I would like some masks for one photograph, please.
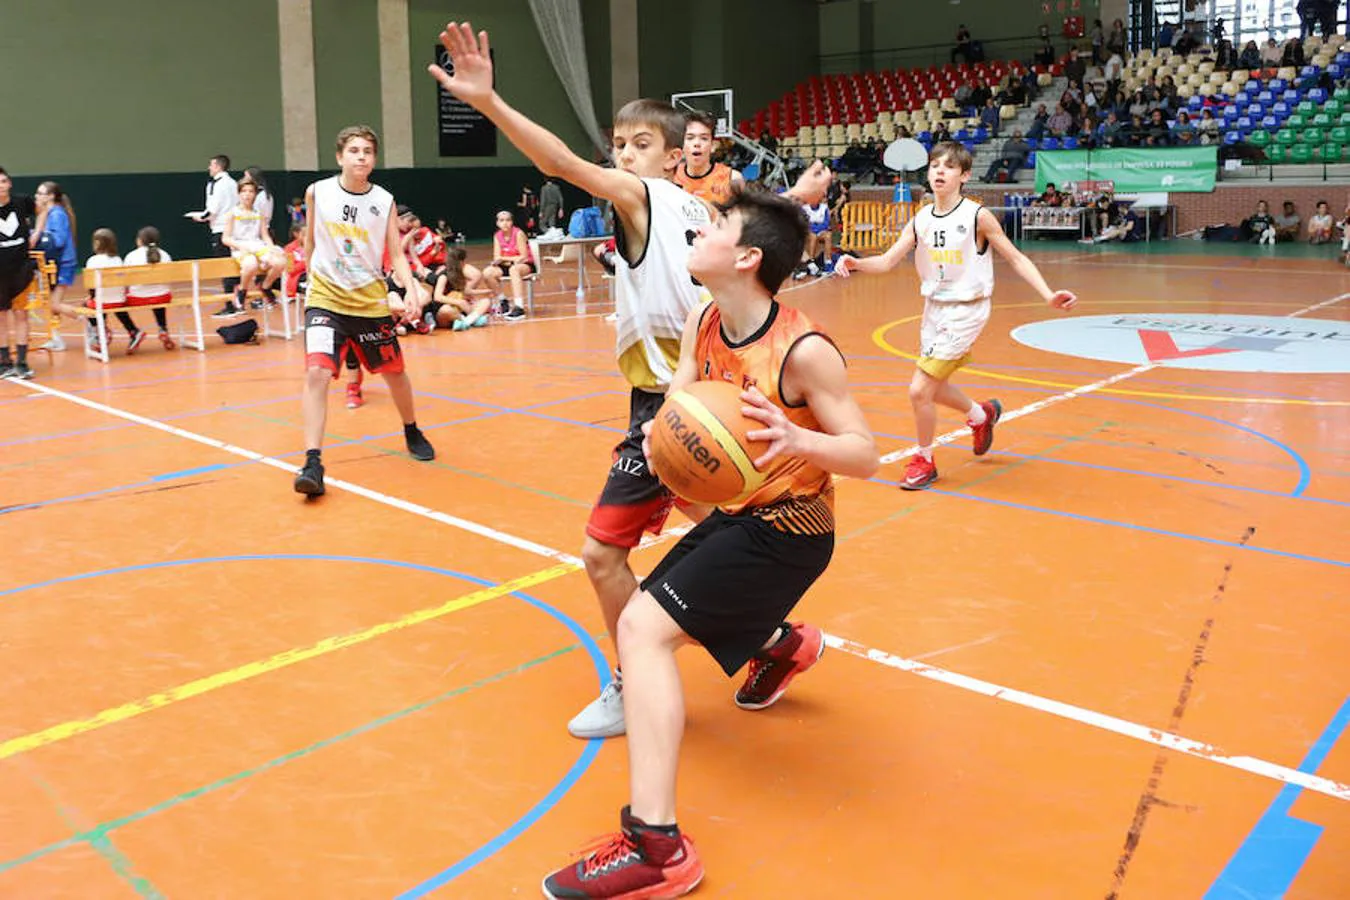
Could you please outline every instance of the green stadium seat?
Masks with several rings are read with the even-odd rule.
[[[1323,111],[1313,117],[1310,124],[1319,128],[1329,128],[1333,123],[1332,117]]]
[[[1350,87],[1337,87],[1333,94],[1333,99],[1334,99],[1343,103],[1350,102]]]
[[[1316,104],[1310,101],[1305,100],[1298,103],[1294,110],[1301,115],[1310,116],[1316,113]]]
[[[1288,120],[1286,120],[1285,127],[1295,130],[1300,131],[1308,127],[1309,123],[1308,117],[1300,114],[1295,114],[1290,116]]]
[[[1326,136],[1324,131],[1320,128],[1308,128],[1301,134],[1301,142],[1311,146],[1318,146],[1322,144],[1326,141]]]
[[[1339,117],[1338,122],[1339,125],[1350,126],[1350,111],[1342,113]]]
[[[1284,128],[1276,133],[1275,138],[1276,143],[1286,147],[1293,146],[1298,140],[1296,132],[1288,128]]]
[[[1250,133],[1246,141],[1255,147],[1266,147],[1271,144],[1272,138],[1269,132],[1259,129]]]
[[[1322,111],[1334,120],[1338,120],[1345,110],[1345,104],[1342,100],[1330,99],[1322,106]]]
[[[1268,161],[1275,164],[1284,163],[1287,158],[1287,148],[1279,144],[1273,144],[1265,148],[1265,151]]]
[[[1322,161],[1329,163],[1339,163],[1344,157],[1344,149],[1343,145],[1329,142],[1321,148],[1320,157]]]
[[[1342,126],[1338,126],[1328,130],[1327,137],[1329,142],[1343,145],[1350,144],[1350,127]]]
[[[1288,157],[1289,162],[1294,163],[1309,163],[1313,161],[1312,147],[1307,144],[1298,144],[1289,148]]]

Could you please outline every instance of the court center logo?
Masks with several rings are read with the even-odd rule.
[[[1350,373],[1350,322],[1304,318],[1211,314],[1123,314],[1115,315],[1061,317],[1023,325],[1011,332],[1015,340],[1029,347],[1089,359],[1131,364],[1154,363],[1173,367],[1215,371],[1287,373]]]

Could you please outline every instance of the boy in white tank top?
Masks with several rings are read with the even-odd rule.
[[[383,264],[386,254],[402,284],[413,284],[412,270],[402,249],[393,196],[369,180],[378,149],[378,138],[368,126],[349,126],[338,133],[336,158],[342,174],[313,183],[306,191],[307,216],[304,240],[308,279],[305,314],[306,378],[303,401],[306,460],[294,483],[294,490],[311,498],[325,493],[321,447],[326,422],[328,383],[337,377],[345,355],[353,354],[368,371],[383,375],[403,423],[409,455],[421,461],[434,460],[435,450],[416,425],[413,394],[388,306]],[[417,322],[421,315],[421,294],[409,291],[404,321]]]
[[[683,191],[672,179],[683,154],[687,117],[663,101],[641,99],[627,104],[614,116],[613,153],[616,168],[606,168],[577,157],[560,139],[509,106],[494,90],[485,32],[475,37],[469,25],[451,23],[440,37],[454,61],[454,77],[434,64],[428,70],[444,88],[486,115],[547,177],[559,177],[614,204],[616,227],[616,355],[619,369],[630,384],[630,426],[612,457],[605,485],[588,521],[582,554],[610,635],[615,635],[620,614],[639,586],[627,559],[645,532],[660,532],[674,499],[647,467],[641,448],[643,426],[659,409],[679,359],[681,335],[691,312],[702,304],[702,289],[689,274],[687,262],[694,234],[716,214],[704,201]],[[620,677],[568,724],[570,733],[580,738],[612,737],[625,733]],[[788,193],[799,203],[820,203],[828,188],[832,173],[817,161]],[[699,521],[709,512],[703,508],[681,507],[690,518]]]
[[[994,427],[1003,409],[996,398],[976,404],[949,382],[952,375],[971,360],[970,350],[989,319],[994,281],[991,249],[996,250],[1051,307],[1068,310],[1077,302],[1073,292],[1051,290],[1035,265],[1011,243],[994,215],[960,193],[971,174],[972,156],[961,144],[945,142],[932,148],[927,176],[935,198],[932,205],[923,207],[905,227],[899,240],[881,256],[861,259],[845,255],[836,263],[835,272],[845,278],[852,270],[870,274],[890,272],[914,249],[924,303],[920,354],[909,391],[914,413],[919,449],[910,461],[900,486],[906,490],[920,490],[932,484],[939,476],[931,454],[936,432],[936,404],[941,404],[965,414],[971,430],[975,455],[985,455],[992,445]]]

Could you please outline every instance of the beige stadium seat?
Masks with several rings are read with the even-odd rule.
[[[1221,93],[1229,97],[1236,97],[1241,91],[1241,86],[1233,81],[1227,81],[1220,88]]]
[[[1250,71],[1243,69],[1239,69],[1231,72],[1231,80],[1240,86],[1245,84],[1250,78]]]
[[[923,110],[931,112],[938,112],[941,108],[941,102],[936,99],[930,99],[924,102]]]
[[[1195,88],[1189,84],[1185,84],[1178,85],[1177,93],[1179,97],[1185,98],[1189,98],[1196,93]]]
[[[960,110],[954,97],[945,97],[941,99],[940,108],[943,112],[956,112]]]
[[[1000,121],[1007,121],[1015,119],[1018,114],[1018,107],[1013,104],[1005,104],[1000,109]]]
[[[1213,73],[1216,67],[1214,61],[1204,61],[1198,64],[1196,69],[1200,74],[1207,75]]]
[[[1216,71],[1208,74],[1207,81],[1212,84],[1221,85],[1225,83],[1229,80],[1228,73],[1221,71]]]
[[[881,124],[893,122],[895,118],[895,114],[891,111],[879,111],[877,119],[878,124]]]
[[[879,123],[875,122],[869,122],[862,125],[861,133],[864,137],[871,138],[879,137],[880,132]]]
[[[829,127],[828,136],[831,143],[847,142],[847,133],[843,125],[836,124]]]
[[[862,126],[857,123],[848,123],[845,130],[846,139],[850,141],[860,139],[863,133]]]
[[[1295,67],[1289,66],[1291,67],[1280,67],[1277,72],[1277,77],[1282,80],[1291,81],[1297,78],[1298,73]]]
[[[1052,85],[1053,81],[1053,78],[1048,72],[1039,74],[1037,80],[1038,86],[1043,87],[1048,87]]]
[[[813,143],[817,145],[828,143],[829,139],[829,130],[828,126],[822,125],[816,125],[813,131]]]
[[[1152,50],[1148,48],[1143,48],[1135,54],[1134,59],[1142,61],[1154,58],[1154,54]]]
[[[889,143],[895,140],[897,136],[896,126],[891,125],[881,125],[880,135],[881,139],[887,143]]]
[[[1212,84],[1206,83],[1199,86],[1198,93],[1203,97],[1213,97],[1216,93],[1216,86]]]
[[[1206,77],[1198,73],[1193,73],[1187,76],[1186,75],[1185,83],[1196,88],[1206,83]]]
[[[1181,77],[1188,77],[1196,71],[1190,63],[1184,63],[1176,67],[1175,74]]]

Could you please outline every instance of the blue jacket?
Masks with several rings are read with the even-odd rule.
[[[36,249],[43,250],[49,258],[64,266],[77,264],[77,251],[69,215],[63,206],[55,205],[49,210],[42,235]]]

